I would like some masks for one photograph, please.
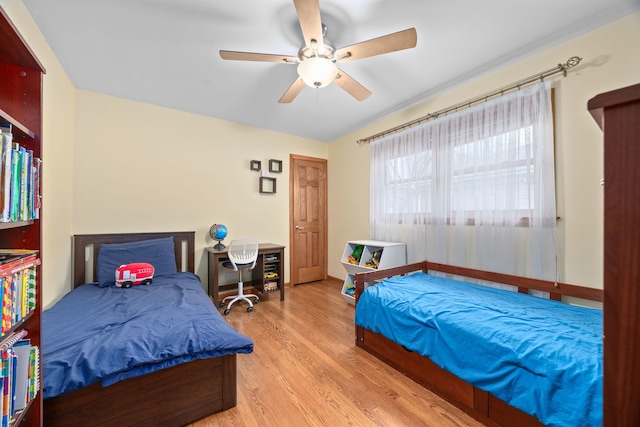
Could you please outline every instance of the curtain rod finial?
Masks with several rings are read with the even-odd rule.
[[[570,57],[566,64],[569,68],[570,68],[577,66],[581,61],[583,59],[577,56]]]
[[[567,74],[567,70],[576,66],[581,62],[582,58],[581,58],[577,56],[574,56],[569,58],[565,64],[558,64],[558,66],[562,71],[564,78]]]

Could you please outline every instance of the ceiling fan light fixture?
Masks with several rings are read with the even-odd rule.
[[[309,87],[319,88],[327,86],[333,81],[337,74],[338,70],[334,62],[326,58],[320,57],[313,57],[305,60],[300,63],[297,68],[298,75]]]

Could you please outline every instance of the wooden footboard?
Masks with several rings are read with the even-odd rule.
[[[88,387],[44,400],[44,425],[49,426],[182,426],[193,422],[210,414],[234,407],[237,401],[236,386],[236,354],[213,358],[197,360],[142,376],[121,381],[104,388],[99,382]]]
[[[433,363],[430,359],[408,350],[383,336],[362,327],[356,327],[356,345],[368,352],[466,412],[478,420],[490,426],[510,426],[515,425],[525,427],[542,425],[536,418],[511,406],[487,392],[477,388]],[[427,262],[417,263],[383,270],[357,274],[355,279],[356,289],[356,306],[359,297],[364,291],[366,283],[370,283],[394,276],[404,275],[419,271],[437,271],[475,279],[485,280],[517,286],[519,292],[527,292],[532,289],[549,292],[552,299],[560,299],[563,295],[602,302],[603,294],[601,290],[501,274]]]
[[[428,358],[406,349],[381,335],[361,327],[357,327],[357,346],[363,349],[423,386],[464,411],[476,419],[487,425],[501,426],[538,427],[543,426],[537,419],[511,406],[487,392],[479,389],[436,365]]]

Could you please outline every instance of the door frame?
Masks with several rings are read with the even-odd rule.
[[[297,160],[312,161],[324,163],[325,167],[324,192],[324,226],[322,230],[324,237],[324,265],[323,278],[325,281],[328,277],[328,196],[327,192],[328,188],[328,180],[327,176],[328,170],[328,160],[321,158],[290,154],[289,165],[290,165],[289,184],[289,249],[289,264],[290,272],[289,274],[291,287],[298,282],[298,269],[294,267],[293,258],[296,251],[294,244],[295,240],[293,231],[295,226],[294,221],[293,197],[294,189],[294,162]]]

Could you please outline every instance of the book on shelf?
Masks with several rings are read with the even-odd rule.
[[[17,360],[15,375],[15,388],[13,398],[14,412],[25,408],[28,401],[27,399],[29,375],[29,371],[31,344],[29,339],[24,339],[17,342],[13,347],[15,356]]]
[[[30,179],[28,175],[32,173],[32,169],[31,165],[33,152],[22,147],[21,146],[20,157],[20,173],[19,202],[17,218],[21,221],[29,220],[28,210],[27,209],[28,201],[30,198],[28,194]]]
[[[40,357],[40,352],[38,346],[31,346],[30,352],[29,367],[30,370],[29,375],[29,387],[28,385],[29,401],[35,398],[40,388],[40,363],[39,365]]]
[[[10,331],[12,327],[36,308],[36,281],[37,267],[40,263],[38,256],[38,251],[32,250],[8,249],[0,249],[0,289],[2,293],[2,308],[0,320],[0,327],[3,334]]]
[[[18,271],[35,265],[39,265],[38,250],[6,249],[0,249],[0,277],[12,274]]]
[[[23,221],[39,218],[39,211],[41,203],[40,189],[41,167],[41,159],[35,157],[33,151],[13,141],[12,134],[2,130],[2,125],[0,125],[0,222]]]
[[[12,148],[12,133],[2,130],[0,130],[0,136],[1,140],[0,149],[0,190],[1,194],[0,201],[0,205],[2,208],[0,211],[0,221],[8,221],[10,217],[10,200],[11,190],[10,192],[11,178]],[[2,125],[0,123],[0,129]]]
[[[18,212],[20,197],[20,148],[19,144],[15,143],[12,152],[11,177],[10,200],[10,221],[18,221]]]
[[[41,171],[42,159],[34,157],[33,174],[33,196],[32,213],[31,215],[33,219],[38,219],[41,206],[40,181],[41,183]]]
[[[2,408],[2,427],[8,427],[9,423],[10,415],[10,409],[9,398],[11,394],[10,381],[10,370],[9,361],[10,351],[2,351],[1,364],[1,375],[0,379],[3,383]]]
[[[23,262],[31,260],[37,257],[38,251],[29,249],[0,249],[0,268],[4,265],[16,261],[21,261]]]
[[[1,365],[0,376],[0,389],[2,393],[0,401],[0,412],[2,416],[2,426],[8,426],[12,417],[16,415],[17,411],[23,410],[36,395],[40,388],[39,373],[39,347],[31,345],[31,341],[27,338],[27,330],[22,330],[11,334],[0,343],[0,361]]]

